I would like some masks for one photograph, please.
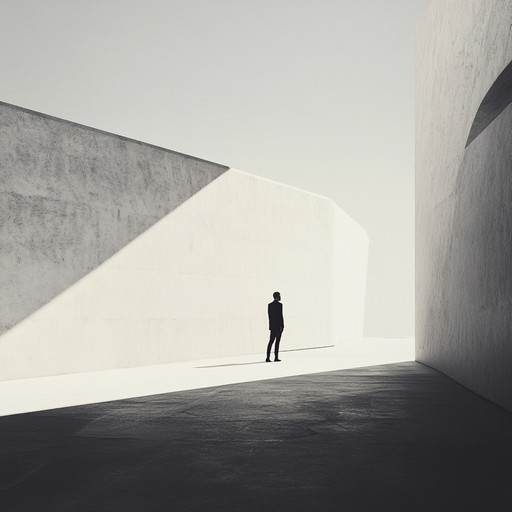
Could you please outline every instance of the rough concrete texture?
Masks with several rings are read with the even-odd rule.
[[[208,162],[6,104],[0,104],[0,334],[8,330],[95,268],[152,225],[224,172],[227,167]]]
[[[497,79],[512,59],[512,0],[435,0],[418,27],[417,82],[416,245],[416,359],[439,369],[474,391],[507,408],[512,410],[512,325],[510,321],[512,302],[512,269],[509,262],[512,249],[512,186],[510,175],[512,124],[512,109],[507,107],[466,147],[466,142],[480,105]]]
[[[468,137],[467,146],[495,120],[508,106],[512,101],[512,63],[509,63],[493,84],[482,101],[477,112]]]
[[[283,294],[285,329],[280,348],[288,349],[325,346],[345,340],[362,337],[368,241],[366,232],[332,202],[322,197],[251,175],[230,169],[125,247],[103,264],[0,338],[0,379],[10,379],[247,354],[262,354],[268,340],[267,305],[276,289]]]
[[[170,511],[262,511],[297,512],[328,511],[373,512],[491,511],[508,510],[512,501],[512,443],[510,437],[512,414],[481,398],[437,372],[417,363],[403,363],[227,386],[0,418],[1,460],[0,506],[11,512]]]

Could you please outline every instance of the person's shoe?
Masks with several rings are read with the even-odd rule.
[[[267,357],[266,362],[273,362],[268,358]]]
[[[274,361],[275,362],[281,362],[281,360],[276,358]]]

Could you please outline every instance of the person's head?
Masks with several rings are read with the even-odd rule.
[[[280,293],[276,291],[276,292],[273,293],[273,298],[276,300],[280,301],[281,299]]]

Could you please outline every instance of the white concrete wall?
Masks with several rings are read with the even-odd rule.
[[[283,349],[323,346],[362,336],[368,241],[366,232],[329,199],[230,169],[198,192],[97,268],[0,337],[0,380],[160,363],[191,359],[255,353],[264,354],[268,338],[267,307],[275,290],[281,291],[286,325],[281,345]]]
[[[474,391],[512,410],[512,325],[510,321],[512,302],[512,268],[510,264],[512,249],[512,180],[510,172],[512,157],[512,109],[508,107],[466,149],[466,141],[479,106],[492,85],[512,58],[512,0],[434,0],[417,30],[416,222],[416,359],[440,370]]]

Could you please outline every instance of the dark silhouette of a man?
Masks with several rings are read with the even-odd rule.
[[[280,302],[281,297],[279,292],[273,292],[274,301],[268,304],[268,311],[269,323],[270,337],[267,349],[267,355],[266,362],[271,362],[270,357],[272,346],[275,340],[274,356],[275,355],[274,362],[280,362],[279,355],[279,346],[282,333],[284,329],[283,306]]]

